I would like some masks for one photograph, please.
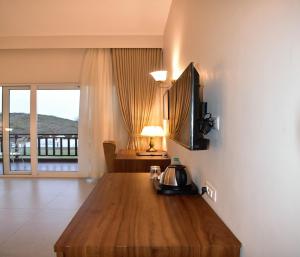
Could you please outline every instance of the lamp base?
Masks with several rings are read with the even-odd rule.
[[[153,137],[150,137],[149,148],[145,151],[148,152],[156,152],[157,151],[154,147]]]
[[[157,151],[154,147],[150,147],[145,151],[148,152],[157,152]]]

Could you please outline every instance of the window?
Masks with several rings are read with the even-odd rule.
[[[79,146],[78,137],[79,104],[80,100],[80,91],[78,86],[67,86],[53,85],[49,86],[29,85],[24,86],[2,86],[0,92],[1,107],[0,112],[2,122],[0,130],[0,174],[33,174],[70,173],[78,172],[78,150]]]
[[[52,89],[37,89],[37,131],[38,137],[37,141],[38,149],[38,171],[78,171],[78,130],[79,108],[79,101],[80,93],[79,89],[62,90]]]

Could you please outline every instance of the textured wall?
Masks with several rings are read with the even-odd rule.
[[[242,257],[261,257],[300,256],[299,240],[300,236],[300,189],[299,185],[300,177],[300,55],[300,5],[299,1],[239,1],[173,0],[164,37],[164,49],[165,65],[175,79],[191,61],[198,62],[208,75],[204,91],[206,101],[210,112],[221,117],[221,130],[210,133],[211,145],[210,150],[190,152],[172,141],[168,141],[168,150],[171,155],[177,155],[190,169],[194,179],[199,185],[208,180],[216,187],[218,194],[216,204],[206,198],[208,202],[241,241],[243,245]]]

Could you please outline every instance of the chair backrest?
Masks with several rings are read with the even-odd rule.
[[[106,162],[107,170],[109,172],[113,172],[114,170],[114,160],[116,157],[116,143],[113,141],[104,141],[103,144],[104,153]]]

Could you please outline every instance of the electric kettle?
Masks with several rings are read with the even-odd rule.
[[[189,173],[185,166],[180,164],[172,165],[171,163],[165,170],[161,175],[159,184],[162,186],[172,187],[176,188],[180,188],[192,185],[192,181]]]

